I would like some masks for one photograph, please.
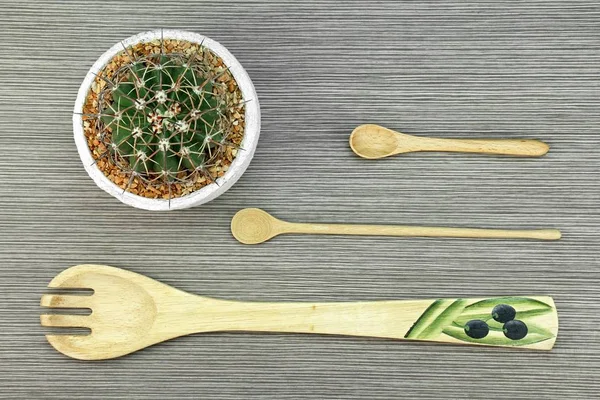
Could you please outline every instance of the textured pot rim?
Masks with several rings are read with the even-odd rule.
[[[73,121],[74,137],[78,152],[87,173],[99,187],[122,202],[137,208],[149,210],[171,210],[187,208],[205,203],[214,199],[230,188],[241,176],[248,166],[254,154],[260,134],[260,107],[254,86],[246,71],[233,55],[223,46],[217,42],[205,36],[189,31],[160,29],[141,33],[130,37],[116,44],[99,57],[87,73],[79,89],[74,108]],[[86,98],[95,77],[113,57],[124,49],[141,42],[147,42],[161,38],[166,39],[176,39],[199,43],[208,48],[220,57],[231,72],[241,90],[245,106],[245,126],[244,135],[241,147],[227,172],[215,182],[187,195],[169,200],[161,199],[151,199],[125,191],[112,182],[97,166],[87,143],[83,128],[83,119],[81,115]]]

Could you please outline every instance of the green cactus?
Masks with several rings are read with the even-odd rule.
[[[224,116],[228,106],[225,95],[226,90],[217,90],[222,83],[218,79],[227,69],[223,67],[215,67],[207,57],[208,50],[200,46],[196,52],[190,55],[179,53],[161,53],[140,57],[130,57],[131,61],[119,67],[110,79],[102,78],[107,84],[99,96],[98,107],[100,114],[97,122],[106,142],[109,154],[116,165],[125,172],[129,173],[131,178],[138,176],[147,183],[170,183],[184,182],[194,173],[199,173],[214,181],[208,170],[212,161],[217,160],[226,147],[234,144],[227,142],[227,131],[224,127]]]

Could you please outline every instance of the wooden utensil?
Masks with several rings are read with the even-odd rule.
[[[558,329],[557,313],[552,298],[538,296],[477,299],[453,299],[326,303],[289,303],[239,302],[192,295],[142,275],[117,268],[99,265],[79,265],[64,270],[50,282],[49,287],[63,289],[82,288],[95,290],[92,296],[46,294],[41,299],[41,306],[59,308],[87,308],[93,310],[90,315],[41,314],[41,325],[52,327],[82,327],[91,329],[90,335],[46,335],[50,344],[61,353],[77,359],[92,360],[115,358],[176,337],[194,333],[218,331],[245,331],[311,333],[362,336],[496,346],[518,347],[545,350],[551,349],[555,341]]]
[[[458,152],[497,154],[530,157],[542,156],[548,152],[549,146],[541,141],[525,139],[449,139],[418,137],[394,131],[378,125],[367,124],[356,127],[350,137],[350,146],[354,152],[361,157],[369,159],[376,159],[402,153],[425,151]]]
[[[280,220],[261,209],[255,208],[246,208],[237,212],[231,222],[231,230],[234,237],[243,244],[257,244],[268,240],[278,235],[287,233],[306,234],[360,235],[377,236],[442,237],[504,239],[524,239],[557,240],[561,237],[560,231],[555,229],[519,230],[435,227],[378,225],[356,225],[301,223],[292,223]]]

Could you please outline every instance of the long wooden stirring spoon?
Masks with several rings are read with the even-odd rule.
[[[49,287],[64,289],[78,288],[91,289],[95,292],[90,296],[47,294],[42,297],[41,306],[53,308],[85,308],[93,310],[91,315],[41,314],[41,325],[51,327],[90,328],[90,335],[46,335],[47,340],[58,351],[70,357],[86,360],[100,360],[118,357],[173,338],[194,333],[222,331],[250,331],[331,334],[375,337],[550,350],[555,342],[558,330],[558,317],[552,298],[543,296],[465,299],[404,300],[388,301],[324,303],[280,303],[231,301],[189,294],[145,276],[118,268],[99,265],[79,265],[64,270],[50,282]]]
[[[350,146],[354,152],[361,157],[369,159],[376,159],[402,153],[427,151],[481,153],[533,157],[542,156],[548,152],[549,146],[541,141],[526,139],[450,139],[419,137],[397,132],[375,124],[367,124],[356,127],[349,138]]]
[[[310,234],[355,235],[384,236],[438,237],[508,239],[524,239],[557,240],[561,237],[560,231],[555,229],[516,230],[466,228],[434,227],[379,225],[324,224],[306,223],[292,223],[278,219],[258,208],[246,208],[237,212],[231,222],[231,230],[234,237],[243,244],[257,244],[268,240],[278,235],[287,233]]]

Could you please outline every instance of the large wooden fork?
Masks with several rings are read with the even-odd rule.
[[[506,297],[482,299],[452,299],[330,303],[271,303],[230,301],[192,295],[138,274],[117,268],[99,265],[79,265],[64,270],[50,282],[49,287],[62,289],[81,288],[93,289],[94,293],[90,296],[46,294],[41,299],[41,306],[55,308],[87,308],[93,310],[90,315],[41,314],[41,325],[52,327],[82,327],[91,329],[90,335],[46,335],[50,344],[61,353],[77,359],[92,360],[115,358],[172,338],[193,333],[215,331],[259,331],[334,334],[529,348],[547,350],[552,349],[558,330],[557,312],[550,297]]]

